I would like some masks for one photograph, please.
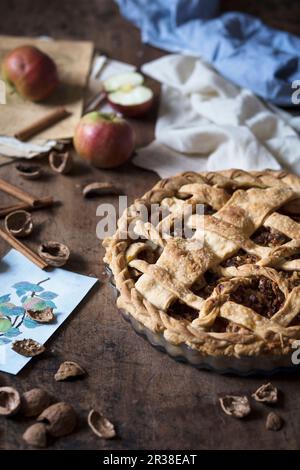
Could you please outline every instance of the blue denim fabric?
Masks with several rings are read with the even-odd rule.
[[[243,13],[233,12],[218,15],[220,1],[216,0],[115,0],[118,4],[123,15],[141,29],[143,41],[171,52],[181,52],[199,56],[213,65],[219,73],[239,86],[248,88],[258,95],[275,104],[282,106],[293,106],[291,99],[293,90],[291,86],[294,80],[300,80],[300,38],[294,35],[268,27],[257,18]]]

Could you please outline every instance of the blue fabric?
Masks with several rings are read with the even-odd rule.
[[[118,4],[123,15],[141,29],[143,41],[168,51],[189,53],[198,55],[213,65],[218,72],[239,86],[248,88],[258,95],[275,104],[283,106],[293,106],[291,99],[293,90],[290,86],[294,80],[300,79],[300,38],[294,35],[268,27],[257,18],[246,14],[235,12],[226,13],[218,16],[219,0],[115,0]]]

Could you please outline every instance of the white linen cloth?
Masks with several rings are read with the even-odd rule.
[[[289,114],[267,106],[250,91],[237,87],[219,75],[208,65],[198,58],[176,54],[171,54],[146,64],[142,68],[143,73],[162,83],[160,110],[155,130],[155,140],[148,146],[138,150],[134,163],[138,166],[156,171],[162,178],[184,171],[208,171],[235,168],[259,170],[267,168],[276,169],[285,168],[300,174],[300,140],[297,132],[300,128],[300,118],[291,118]]]

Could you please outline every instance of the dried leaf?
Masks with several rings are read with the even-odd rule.
[[[53,309],[48,307],[42,310],[26,310],[26,315],[33,320],[40,323],[48,323],[52,322],[55,318],[55,316],[53,313]]]
[[[12,387],[3,386],[5,387],[0,387],[0,415],[5,416],[10,416],[14,414],[18,411],[21,404],[21,401],[20,396],[17,390]]]
[[[23,435],[23,437],[24,441],[28,444],[32,446],[43,448],[47,446],[47,435],[46,426],[42,423],[35,423],[28,428]]]
[[[38,179],[41,175],[42,172],[40,167],[37,165],[32,165],[24,164],[20,163],[15,166],[16,170],[20,176],[21,176],[28,179]]]
[[[269,383],[267,383],[258,388],[254,394],[252,394],[252,396],[256,401],[261,402],[272,404],[273,403],[277,403],[278,399],[278,390],[273,384]]]
[[[249,401],[246,396],[232,396],[228,395],[219,399],[221,407],[226,414],[233,417],[238,418],[243,418],[249,414],[251,410]]]
[[[12,343],[12,349],[19,354],[24,356],[27,357],[33,357],[41,354],[45,351],[45,347],[43,345],[32,339],[24,339],[22,340],[17,340]]]
[[[57,267],[63,266],[68,260],[70,255],[70,251],[68,247],[61,243],[53,241],[49,241],[41,244],[38,249],[39,254],[50,266]]]
[[[266,422],[266,428],[267,430],[278,431],[282,428],[283,424],[283,420],[278,414],[274,412],[270,412],[267,417]]]
[[[42,422],[46,425],[46,429],[49,434],[55,437],[60,437],[71,433],[74,429],[76,425],[76,414],[74,408],[70,405],[64,402],[59,402],[47,408],[41,413],[37,419],[37,421]]]
[[[109,183],[103,182],[94,182],[85,186],[82,191],[84,197],[89,198],[106,195],[117,195],[121,194],[121,192],[118,188],[113,185]]]
[[[63,381],[68,379],[77,377],[85,375],[86,373],[85,371],[78,363],[70,361],[64,361],[60,366],[54,377],[56,381]]]
[[[51,399],[50,395],[44,390],[39,388],[34,388],[24,393],[21,397],[21,413],[26,417],[35,417],[39,415],[45,408],[49,406]]]
[[[113,424],[99,412],[93,409],[89,412],[88,419],[88,424],[92,431],[99,437],[105,439],[110,439],[115,437],[116,435],[115,429]]]
[[[12,212],[5,217],[4,223],[6,230],[10,233],[15,237],[19,238],[24,237],[30,235],[33,229],[32,215],[28,212],[24,210],[18,210]]]
[[[58,173],[65,174],[69,173],[71,171],[73,164],[73,160],[72,156],[69,151],[63,152],[52,151],[49,156],[49,163],[52,170]]]

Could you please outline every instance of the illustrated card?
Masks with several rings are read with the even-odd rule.
[[[82,275],[58,268],[45,271],[36,266],[16,250],[12,250],[0,260],[0,370],[16,375],[32,358],[23,356],[12,350],[12,344],[15,340],[32,339],[42,344],[47,341],[85,297],[98,280],[95,278]],[[51,309],[54,315],[54,320],[50,323],[41,323],[33,319],[43,316],[36,313],[44,313],[46,309]],[[27,312],[33,312],[30,317]]]

